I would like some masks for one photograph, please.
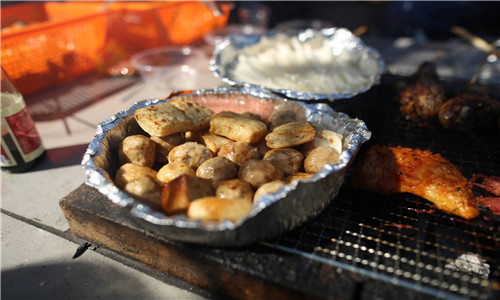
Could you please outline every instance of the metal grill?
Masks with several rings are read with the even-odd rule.
[[[401,194],[386,196],[354,189],[345,184],[338,195],[320,215],[292,231],[264,244],[271,247],[298,254],[319,262],[333,265],[435,296],[446,298],[473,298],[484,299],[493,298],[500,288],[500,218],[481,205],[481,216],[469,221],[437,210],[432,203],[411,194]],[[442,129],[437,123],[424,127],[415,127],[401,119],[392,86],[396,78],[386,76],[380,85],[369,92],[347,101],[331,104],[335,109],[364,120],[372,132],[372,139],[369,143],[427,149],[442,155],[460,168],[468,179],[476,172],[492,176],[500,176],[500,138],[498,132],[488,133],[456,132]],[[445,89],[449,97],[464,88],[464,82],[445,81]],[[499,98],[500,86],[493,86],[491,92]]]

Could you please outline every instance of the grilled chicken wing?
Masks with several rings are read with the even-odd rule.
[[[472,219],[480,214],[472,190],[472,184],[463,176],[458,168],[439,154],[434,154],[429,151],[399,147],[390,147],[377,145],[369,148],[351,177],[351,182],[353,186],[381,193],[386,195],[396,193],[411,193],[433,202],[439,209],[462,217],[466,219]]]

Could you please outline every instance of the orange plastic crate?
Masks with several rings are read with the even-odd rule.
[[[40,90],[52,85],[67,81],[94,70],[99,53],[105,47],[107,30],[107,13],[99,13],[82,10],[82,4],[69,2],[65,3],[47,2],[45,3],[23,3],[2,7],[1,64],[21,92],[26,95]],[[13,26],[17,22],[23,22],[25,27],[5,31],[5,27]]]
[[[1,63],[4,68],[21,92],[26,95],[56,84],[62,83],[84,74],[145,49],[161,46],[190,44],[201,38],[207,33],[225,26],[229,18],[230,8],[222,5],[222,15],[216,17],[211,10],[199,1],[68,1],[64,2],[24,3],[2,7],[2,28],[12,25],[18,21],[25,23],[26,27],[1,34]]]
[[[108,8],[110,20],[109,25],[109,38],[114,40],[129,53],[133,54],[138,51],[159,46],[184,45],[192,43],[201,38],[207,33],[225,26],[228,20],[230,12],[230,8],[226,6],[222,6],[222,15],[216,17],[209,8],[199,1],[154,1],[150,2],[128,1],[114,1]]]

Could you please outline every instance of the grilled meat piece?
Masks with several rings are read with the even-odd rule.
[[[487,176],[483,174],[473,174],[471,181],[474,185],[480,187],[496,196],[500,197],[500,177],[496,176]]]
[[[489,197],[479,196],[475,199],[479,202],[492,211],[492,213],[496,215],[500,215],[500,197]]]
[[[373,191],[386,195],[397,193],[411,193],[426,199],[434,203],[438,209],[460,216],[466,219],[472,219],[480,214],[472,190],[472,184],[463,176],[458,168],[440,155],[424,150],[376,145],[368,148],[365,154],[351,177],[351,184],[356,187]]]
[[[445,100],[444,91],[437,74],[435,64],[428,62],[424,62],[419,68],[417,72],[410,77],[406,84],[402,85],[402,90],[398,96],[401,113],[405,119],[413,121],[420,125],[425,125],[430,121],[437,117],[439,109]]]
[[[496,176],[489,176],[482,174],[473,174],[471,180],[473,185],[481,188],[495,196],[480,196],[476,197],[476,200],[483,205],[488,208],[496,215],[500,215],[500,177]]]
[[[481,129],[484,130],[493,130],[498,129],[498,122],[500,118],[500,102],[484,92],[469,91],[457,95],[445,102],[441,107],[438,114],[440,123],[443,127],[448,129],[467,130]]]
[[[429,121],[434,120],[437,116],[440,108],[444,101],[444,93],[441,86],[432,81],[420,81],[411,85],[400,94],[400,110],[404,118],[415,122],[421,125],[426,125]]]

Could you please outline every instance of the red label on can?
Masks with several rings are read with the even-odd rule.
[[[30,116],[29,115],[26,107],[18,112],[6,118],[6,120],[10,128],[16,139],[19,146],[24,154],[28,154],[40,147],[42,143],[39,135]]]

